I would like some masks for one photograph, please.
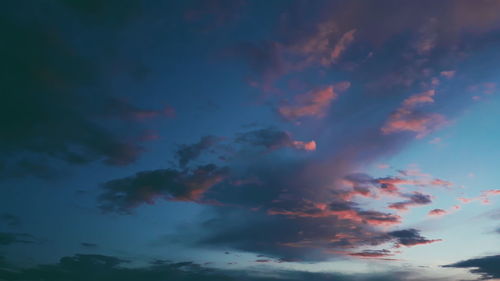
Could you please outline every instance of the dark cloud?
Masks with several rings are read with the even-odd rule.
[[[399,210],[406,210],[410,207],[430,204],[432,202],[431,197],[432,196],[424,194],[417,192],[416,192],[412,194],[402,195],[407,198],[408,198],[408,200],[400,202],[393,203],[389,205],[389,208]]]
[[[387,234],[380,226],[399,225],[403,219],[395,214],[362,208],[352,201],[352,190],[341,187],[345,176],[350,174],[357,161],[354,153],[365,150],[364,143],[351,142],[348,155],[343,150],[328,156],[320,161],[316,159],[286,156],[287,151],[275,149],[290,141],[290,136],[278,130],[263,129],[251,131],[237,137],[235,143],[251,148],[260,147],[271,151],[254,154],[237,153],[226,164],[231,168],[223,175],[226,180],[210,185],[201,185],[194,189],[183,182],[191,173],[170,169],[141,172],[132,177],[111,181],[103,184],[103,193],[100,198],[102,209],[110,211],[129,212],[135,207],[162,198],[170,200],[191,200],[200,203],[217,203],[211,207],[212,211],[205,214],[209,219],[202,225],[193,227],[193,233],[180,233],[173,240],[204,247],[239,250],[281,258],[296,260],[323,260],[345,255],[346,250],[356,252],[356,248],[362,246],[375,246],[389,242],[400,243],[396,237]],[[361,181],[370,194],[381,188],[377,180],[369,176],[353,175],[349,179]],[[193,196],[195,192],[199,197]]]
[[[0,245],[9,245],[19,243],[27,244],[36,243],[35,239],[32,235],[24,233],[4,232],[0,232]]]
[[[312,151],[316,149],[316,143],[313,141],[305,142],[292,139],[291,135],[287,132],[270,127],[271,128],[266,128],[247,132],[237,135],[235,142],[237,143],[249,145],[259,148],[263,148],[269,151],[285,147],[294,147],[292,148],[307,150]]]
[[[30,175],[42,177],[50,177],[58,175],[52,169],[52,160],[73,164],[81,164],[100,160],[111,165],[126,165],[136,160],[142,151],[137,143],[138,127],[132,126],[127,130],[121,129],[111,121],[112,117],[125,118],[157,112],[155,110],[143,109],[128,102],[112,90],[109,84],[109,73],[102,72],[104,65],[113,59],[113,53],[109,51],[113,42],[111,36],[104,41],[93,37],[99,35],[80,31],[93,29],[92,20],[83,28],[78,20],[68,20],[72,17],[64,17],[66,23],[60,24],[66,8],[73,9],[79,13],[100,14],[104,17],[111,16],[104,11],[111,11],[113,15],[123,15],[123,11],[129,8],[136,1],[130,1],[128,5],[105,4],[98,1],[64,1],[60,0],[46,5],[32,1],[32,5],[28,10],[19,3],[9,3],[2,12],[0,23],[0,31],[3,35],[3,43],[0,47],[0,52],[6,56],[0,68],[0,90],[3,94],[0,104],[0,156],[3,160],[0,172],[2,176],[15,177]],[[98,53],[90,55],[79,50],[83,49],[94,49],[92,45],[98,40],[101,44]],[[67,34],[66,27],[83,37],[74,40],[74,34]],[[18,17],[18,10],[24,10],[26,17]]]
[[[350,256],[365,258],[380,258],[385,259],[388,257],[393,256],[393,255],[389,250],[383,249],[381,250],[367,250],[360,252],[349,253]]]
[[[174,280],[179,281],[259,281],[299,281],[303,280],[320,281],[397,281],[408,280],[407,276],[416,276],[416,274],[402,271],[396,272],[365,274],[353,274],[325,273],[288,270],[261,271],[253,270],[224,270],[207,268],[192,262],[170,262],[158,260],[144,266],[127,267],[128,261],[116,257],[100,255],[88,255],[78,254],[73,256],[61,258],[57,264],[49,264],[26,268],[20,268],[4,263],[0,268],[0,279],[7,281],[28,280],[40,280],[61,281],[65,280],[84,281],[141,281],[145,280],[154,281]],[[421,278],[411,280],[430,280]]]
[[[191,170],[185,170],[163,169],[151,171],[139,172],[133,176],[125,178],[108,181],[102,185],[103,191],[99,198],[102,210],[108,212],[130,213],[132,209],[142,204],[153,204],[155,200],[159,199],[172,200],[195,200],[200,198],[206,190],[219,183],[227,177],[228,171],[226,168],[220,168],[213,164],[199,166]]]
[[[493,256],[487,256],[479,258],[471,259],[444,266],[444,267],[467,268],[471,268],[471,273],[476,273],[481,275],[483,280],[487,280],[491,279],[500,278],[500,255]]]
[[[396,240],[396,246],[408,246],[406,247],[425,244],[428,244],[441,241],[440,239],[429,240],[421,236],[418,230],[414,229],[407,229],[403,230],[400,230],[389,232],[388,235],[394,237]]]
[[[218,137],[212,136],[204,136],[196,143],[189,145],[183,144],[185,145],[180,145],[179,149],[176,152],[176,156],[178,159],[180,167],[185,167],[188,163],[196,159],[205,151],[209,149],[214,146],[218,142],[222,140]]]
[[[244,133],[240,135],[236,138],[236,142],[238,142],[252,145],[253,146],[261,147],[272,150],[273,149],[279,148],[284,146],[288,146],[292,145],[292,140],[289,134],[285,132],[271,128],[267,128],[265,129],[261,129]]]
[[[99,198],[102,210],[128,213],[134,208],[143,204],[153,204],[155,200],[161,198],[169,200],[197,201],[202,198],[220,202],[219,198],[203,196],[209,189],[226,179],[231,178],[227,185],[259,184],[259,178],[245,175],[231,174],[228,168],[220,167],[215,164],[207,164],[192,168],[185,166],[206,152],[213,148],[215,152],[220,152],[219,158],[224,158],[227,150],[234,151],[230,157],[238,160],[247,157],[248,153],[243,151],[261,151],[271,152],[279,148],[290,147],[302,150],[315,150],[315,142],[305,142],[293,140],[289,133],[272,128],[266,128],[247,132],[237,135],[233,142],[226,142],[222,151],[216,151],[214,146],[225,139],[212,136],[202,137],[199,142],[189,145],[181,145],[176,153],[179,163],[180,169],[172,168],[138,172],[135,176],[112,180],[102,184],[103,193]]]

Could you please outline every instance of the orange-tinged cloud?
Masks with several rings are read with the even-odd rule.
[[[321,203],[316,203],[312,206],[313,207],[295,210],[271,209],[266,212],[270,215],[282,215],[291,217],[314,218],[321,218],[334,216],[339,219],[376,226],[388,226],[400,224],[402,222],[402,218],[398,215],[387,213],[383,213],[375,211],[365,211],[354,209],[332,210],[327,204]]]
[[[314,141],[305,142],[299,141],[293,141],[293,147],[304,150],[309,151],[315,151],[316,149],[316,142]]]
[[[332,101],[338,97],[338,93],[347,90],[350,86],[350,82],[340,82],[340,83],[316,90],[311,91],[301,95],[296,96],[295,103],[290,105],[284,105],[278,108],[278,112],[285,118],[289,120],[293,120],[304,117],[313,117],[320,118],[324,117]]]

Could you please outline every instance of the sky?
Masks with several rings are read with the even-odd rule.
[[[179,1],[157,0],[31,0],[4,2],[0,11],[0,243],[0,280],[205,281],[421,281],[500,280],[500,151],[497,144],[500,138],[500,0],[273,0],[195,0]]]

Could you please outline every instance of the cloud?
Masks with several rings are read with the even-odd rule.
[[[366,197],[375,198],[381,195],[385,195],[395,197],[408,197],[408,195],[401,193],[401,186],[438,187],[449,187],[453,186],[453,183],[439,178],[434,178],[429,174],[424,174],[417,170],[400,170],[399,173],[406,177],[396,177],[398,176],[374,178],[366,174],[360,173],[349,174],[343,179],[346,184],[352,188],[352,191],[348,192],[346,198],[350,198],[357,195]]]
[[[455,76],[456,72],[455,70],[449,70],[447,71],[441,71],[440,74],[442,76],[449,79],[453,78]]]
[[[393,203],[388,206],[389,208],[399,210],[407,210],[410,208],[408,207],[419,206],[429,204],[432,202],[431,197],[432,196],[424,194],[417,192],[412,193],[414,194],[408,194],[403,196],[409,199],[408,200],[400,202]]]
[[[204,136],[196,143],[189,145],[181,145],[176,153],[179,163],[180,169],[170,168],[139,172],[132,176],[109,181],[102,184],[102,193],[99,198],[102,210],[123,213],[129,213],[133,209],[143,204],[153,204],[158,199],[189,201],[197,201],[203,198],[204,193],[214,186],[231,176],[228,167],[219,167],[213,163],[191,167],[185,167],[188,163],[196,159],[203,153],[209,150],[225,139],[212,136]],[[294,140],[289,133],[269,127],[239,134],[230,142],[223,143],[225,150],[236,150],[228,158],[236,158],[240,156],[236,148],[243,149],[263,149],[268,153],[281,148],[290,147],[300,150],[311,151],[316,150],[316,141],[305,142]],[[231,185],[252,184],[260,184],[259,179],[254,176],[243,177],[233,176],[230,181]],[[224,153],[217,156],[224,159]],[[219,201],[214,197],[213,200]]]
[[[347,90],[350,86],[350,82],[342,82],[315,90],[306,93],[295,97],[295,103],[283,105],[278,108],[278,112],[285,118],[289,120],[293,120],[305,117],[310,117],[321,118],[325,116],[332,101],[336,99],[339,93]]]
[[[385,134],[390,134],[398,132],[408,131],[416,133],[418,138],[422,137],[447,123],[445,117],[436,113],[427,113],[416,110],[416,107],[422,104],[429,103],[434,103],[435,90],[429,90],[421,93],[415,94],[404,100],[402,104],[389,118],[386,123],[380,130]]]
[[[163,169],[136,173],[134,176],[108,181],[102,185],[103,193],[99,196],[100,206],[103,211],[109,212],[130,213],[132,209],[142,204],[152,204],[158,199],[170,200],[191,201],[199,199],[208,189],[224,180],[228,172],[226,168],[220,168],[213,164],[209,164],[190,170],[185,170]]]
[[[390,257],[394,255],[389,250],[383,249],[381,250],[367,250],[360,252],[345,253],[347,254],[347,255],[355,257],[374,259],[389,259],[386,257]]]
[[[418,230],[414,229],[406,229],[404,230],[400,230],[389,232],[388,234],[396,239],[396,247],[404,246],[408,247],[427,244],[442,241],[441,239],[436,239],[430,240],[425,238],[421,236]]]
[[[476,197],[471,198],[467,198],[461,197],[457,199],[463,203],[470,203],[474,201],[479,201],[484,204],[489,204],[492,196],[500,195],[500,190],[498,189],[490,189],[492,190],[488,190],[482,191],[480,195]]]
[[[24,233],[3,232],[0,232],[0,245],[4,246],[19,243],[27,244],[36,243],[35,239],[32,235]]]
[[[294,67],[296,70],[316,65],[320,65],[327,67],[338,62],[345,51],[354,40],[356,29],[350,30],[342,34],[340,33],[337,25],[332,21],[326,21],[317,25],[315,32],[306,37],[298,39],[297,41],[287,46],[284,50],[284,56],[291,56],[298,55],[298,60]]]
[[[480,274],[483,280],[487,280],[491,279],[500,278],[500,267],[498,266],[500,263],[500,255],[495,255],[493,256],[488,256],[466,260],[452,264],[443,266],[445,267],[466,268],[470,268],[472,273]]]
[[[178,159],[180,167],[185,167],[190,161],[194,160],[200,156],[204,152],[212,147],[222,139],[214,136],[204,136],[196,143],[189,145],[181,145],[176,152],[176,156]]]
[[[19,3],[6,7],[0,28],[4,43],[0,48],[0,52],[7,55],[0,69],[2,98],[0,104],[0,156],[4,160],[0,172],[1,177],[20,177],[27,176],[48,177],[61,175],[52,171],[60,169],[52,162],[68,164],[83,164],[95,161],[101,161],[110,165],[126,165],[132,163],[140,156],[142,149],[134,139],[140,126],[130,124],[126,130],[114,124],[109,118],[125,119],[131,116],[144,117],[157,114],[156,111],[136,106],[120,97],[107,82],[109,77],[101,69],[115,59],[114,53],[105,51],[111,49],[112,41],[110,36],[107,40],[96,39],[93,32],[93,25],[88,21],[101,21],[102,27],[112,23],[118,23],[112,27],[117,30],[126,22],[136,15],[137,9],[128,9],[138,4],[135,0],[125,7],[116,2],[103,4],[92,0],[85,4],[81,1],[55,1],[53,5],[44,6],[44,13],[36,12],[43,8],[37,4],[27,12],[27,18],[14,17],[10,9],[22,8]],[[78,44],[55,21],[62,22],[64,17],[65,26],[73,26],[73,31],[81,36]],[[90,58],[80,50],[92,49],[98,52]],[[92,44],[100,40],[100,48],[94,48]],[[72,15],[66,18],[61,14]]]
[[[143,265],[129,266],[133,261],[123,259],[118,257],[95,254],[88,255],[82,254],[71,256],[62,257],[58,263],[39,265],[23,268],[17,267],[6,263],[0,267],[0,278],[5,281],[24,280],[36,280],[41,279],[55,281],[71,280],[86,281],[90,280],[103,281],[137,281],[141,280],[156,281],[170,280],[183,281],[195,281],[199,280],[210,281],[293,281],[309,280],[314,281],[378,281],[382,280],[391,281],[399,281],[408,280],[409,275],[415,281],[432,280],[425,276],[408,271],[391,271],[366,274],[344,274],[332,272],[314,272],[294,270],[244,269],[225,270],[206,267],[192,262],[174,262],[159,260],[152,261]]]
[[[290,134],[284,131],[279,130],[274,128],[264,128],[243,133],[238,135],[235,140],[235,143],[250,145],[256,147],[260,147],[264,148],[269,151],[285,147],[292,147],[301,150],[314,151],[316,148],[316,142],[314,141],[305,142],[301,141],[293,140]]]
[[[269,209],[267,214],[274,215],[281,215],[293,217],[317,218],[334,216],[338,219],[377,226],[384,225],[395,225],[401,223],[401,217],[397,215],[375,211],[369,211],[363,210],[357,207],[356,204],[349,202],[336,202],[328,204],[320,203],[305,202],[303,207],[290,210],[282,209]]]
[[[448,212],[446,210],[440,209],[434,209],[430,211],[429,211],[428,215],[431,216],[442,216],[447,214]]]
[[[331,53],[331,59],[332,63],[336,62],[349,45],[351,44],[354,39],[354,35],[356,31],[357,30],[353,29],[343,34],[339,41],[338,42],[335,46]]]
[[[349,191],[333,185],[332,189],[322,188],[330,181],[329,177],[336,178],[331,170],[320,171],[328,167],[319,167],[312,163],[290,163],[286,164],[266,163],[256,162],[254,167],[247,170],[259,178],[259,184],[250,183],[241,185],[236,188],[222,184],[205,193],[205,200],[215,200],[222,205],[213,206],[213,213],[200,230],[195,225],[191,233],[178,234],[181,242],[190,236],[186,243],[200,247],[232,249],[262,254],[278,258],[297,259],[305,261],[324,260],[340,255],[339,251],[382,245],[389,242],[399,243],[396,237],[388,234],[386,228],[400,224],[403,219],[398,215],[366,209],[349,200],[344,194]],[[428,240],[420,236],[414,236],[423,242]],[[238,206],[241,208],[234,208],[230,206]]]

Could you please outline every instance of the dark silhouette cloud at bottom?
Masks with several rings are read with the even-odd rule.
[[[445,267],[466,268],[470,268],[472,273],[481,274],[482,280],[486,280],[500,278],[500,255],[495,255],[493,256],[487,256],[479,258],[470,259],[462,261],[449,265],[443,266]]]
[[[7,281],[33,280],[48,281],[123,281],[163,281],[167,280],[184,281],[287,281],[300,281],[304,280],[317,281],[391,281],[406,280],[413,273],[403,272],[391,272],[387,273],[347,275],[335,273],[319,273],[300,271],[291,271],[276,270],[272,272],[260,271],[228,270],[212,269],[190,262],[172,262],[157,260],[141,267],[126,267],[131,261],[121,259],[116,257],[101,255],[89,255],[77,254],[70,257],[62,257],[58,264],[40,265],[29,268],[17,268],[9,264],[0,257],[0,280]]]

